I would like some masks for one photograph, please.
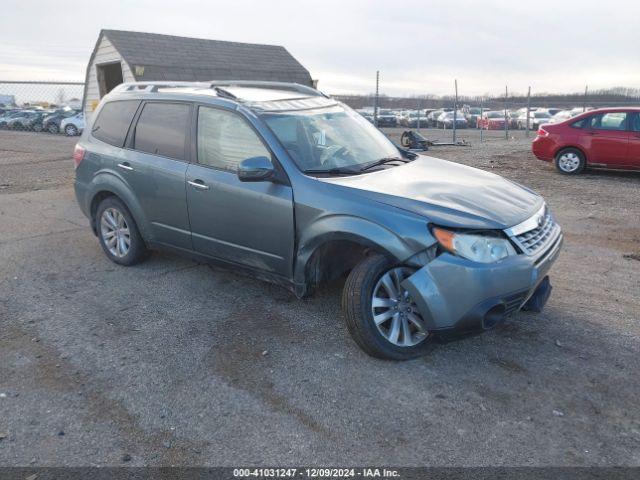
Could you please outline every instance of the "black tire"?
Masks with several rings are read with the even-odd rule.
[[[566,148],[561,150],[556,154],[554,163],[558,172],[564,175],[576,175],[580,173],[585,170],[586,164],[586,160],[584,154],[579,150],[575,148]],[[568,154],[572,154],[578,157],[578,167],[574,170],[568,170],[567,168],[562,166],[562,157]]]
[[[69,124],[65,126],[65,134],[68,136],[74,136],[78,135],[78,130],[76,126],[72,124]]]
[[[350,273],[344,286],[342,298],[342,308],[347,328],[353,339],[364,352],[373,357],[390,360],[409,360],[425,355],[432,349],[433,339],[431,335],[417,345],[410,347],[401,347],[393,344],[381,335],[374,323],[371,305],[371,299],[376,283],[394,264],[382,255],[373,255],[362,260]]]
[[[58,125],[52,122],[52,123],[49,124],[47,128],[47,131],[52,134],[58,134],[60,130]]]
[[[32,128],[34,132],[41,132],[43,131],[43,127],[42,123],[35,123]]]
[[[140,233],[136,223],[128,209],[121,200],[114,196],[111,196],[102,201],[99,205],[96,213],[95,222],[96,229],[101,247],[109,259],[115,263],[126,266],[134,265],[143,261],[149,256],[149,251]],[[101,221],[103,213],[108,209],[114,209],[123,215],[130,232],[130,244],[129,249],[125,255],[119,257],[112,253],[106,243],[101,231]]]

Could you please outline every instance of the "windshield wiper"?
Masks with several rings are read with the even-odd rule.
[[[385,157],[380,159],[366,165],[361,168],[360,167],[360,171],[365,171],[377,166],[383,165],[389,163],[400,161],[400,162],[407,163],[411,161],[410,159],[406,159],[399,157]]]
[[[332,168],[328,169],[312,169],[304,170],[303,173],[308,174],[318,174],[339,175],[354,175],[359,173],[361,171],[352,169],[340,168]]]

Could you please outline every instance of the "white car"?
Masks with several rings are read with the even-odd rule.
[[[68,136],[73,136],[80,135],[84,129],[85,125],[84,115],[82,112],[73,116],[63,119],[60,124],[60,131],[65,133]]]

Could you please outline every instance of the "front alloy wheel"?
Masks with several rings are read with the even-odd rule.
[[[425,340],[428,335],[424,328],[424,323],[416,305],[410,296],[409,292],[402,288],[401,283],[414,272],[406,267],[395,267],[384,274],[377,283],[374,289],[371,302],[371,306],[374,322],[380,334],[388,341],[394,345],[401,347],[410,347],[418,344]]]
[[[402,286],[402,282],[416,271],[410,267],[396,265],[383,255],[373,255],[365,258],[351,271],[345,283],[342,299],[342,306],[346,324],[350,334],[360,348],[373,357],[396,360],[407,360],[421,356],[428,352],[433,344],[427,326],[410,294]]]

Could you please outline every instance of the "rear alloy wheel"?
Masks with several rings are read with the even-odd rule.
[[[561,150],[556,156],[555,163],[556,167],[560,173],[570,175],[579,173],[585,169],[585,159],[583,154],[579,150],[572,148]]]
[[[358,345],[368,354],[377,358],[397,360],[407,360],[421,356],[428,352],[432,345],[431,336],[415,303],[408,292],[400,284],[416,271],[410,267],[393,265],[388,259],[380,255],[374,255],[363,260],[352,270],[345,284],[342,301],[344,315],[349,332]]]
[[[75,136],[78,134],[78,130],[76,126],[72,124],[68,124],[65,128],[64,130],[66,135],[69,136]]]
[[[43,130],[43,125],[40,123],[35,123],[32,128],[34,132],[42,132]]]
[[[117,197],[109,197],[100,203],[96,215],[96,225],[101,246],[109,259],[118,264],[129,266],[143,261],[148,256],[148,251],[135,222],[125,205]]]

